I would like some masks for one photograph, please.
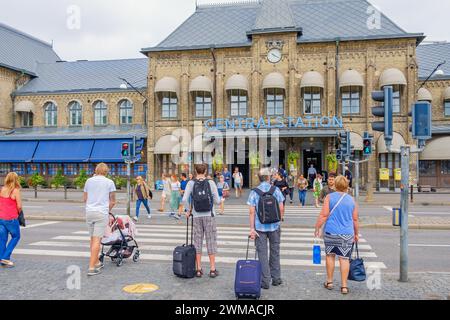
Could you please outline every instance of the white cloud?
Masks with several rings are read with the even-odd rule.
[[[123,58],[143,57],[139,52],[141,48],[156,45],[166,37],[195,11],[195,0],[36,0],[20,0],[10,1],[2,0],[0,15],[0,21],[47,41],[54,41],[56,50],[63,59],[67,60],[86,59],[93,60]],[[450,31],[447,15],[450,10],[450,1],[432,0],[425,2],[421,0],[369,0],[408,32],[423,32],[430,38],[426,40],[450,40]],[[71,30],[67,28],[67,8],[71,5],[79,6],[81,13],[81,21],[80,30]],[[229,0],[198,0],[199,4],[215,2],[229,2]]]

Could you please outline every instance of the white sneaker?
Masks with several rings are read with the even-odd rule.
[[[133,217],[133,220],[137,222],[138,222],[139,218],[137,217]]]
[[[153,217],[150,215],[148,215],[148,219],[151,219]]]

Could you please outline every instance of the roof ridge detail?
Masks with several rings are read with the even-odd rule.
[[[252,31],[284,29],[293,28],[297,28],[291,8],[289,4],[286,0],[262,0],[260,8]]]
[[[197,4],[197,9],[218,8],[222,7],[250,5],[260,5],[260,4],[262,0],[232,0],[230,1],[217,3],[213,3]]]

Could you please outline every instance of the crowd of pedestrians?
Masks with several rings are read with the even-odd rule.
[[[328,175],[327,183],[324,187],[322,174],[312,166],[308,170],[308,178],[294,171],[287,172],[281,165],[277,170],[269,169],[261,169],[258,175],[259,185],[250,192],[247,202],[249,209],[249,238],[254,239],[262,271],[261,288],[266,289],[283,284],[280,259],[282,241],[281,237],[286,201],[293,203],[295,188],[298,188],[300,205],[305,207],[308,188],[312,187],[316,207],[322,207],[315,228],[314,236],[324,240],[326,257],[326,280],[323,286],[330,291],[334,288],[334,273],[336,256],[339,261],[341,277],[341,294],[350,293],[347,283],[349,264],[355,242],[359,241],[358,226],[358,208],[353,198],[349,193],[351,181],[351,173],[347,170],[345,176],[337,176],[334,172]],[[208,173],[208,165],[198,163],[195,167],[195,174],[162,175],[162,192],[159,212],[164,212],[168,200],[170,209],[169,216],[178,220],[184,215],[193,219],[193,244],[196,250],[195,265],[195,276],[199,278],[205,274],[202,264],[203,245],[205,241],[209,259],[209,278],[216,278],[220,274],[216,266],[216,257],[218,253],[216,214],[224,214],[226,202],[234,186],[236,199],[242,197],[244,178],[238,167],[231,173],[226,167],[212,177]],[[102,239],[109,222],[109,216],[116,203],[116,189],[113,181],[107,178],[109,167],[102,162],[96,167],[94,176],[87,180],[84,189],[86,220],[90,238],[90,255],[88,275],[93,276],[99,274],[104,266],[99,257]],[[20,239],[19,217],[22,207],[19,179],[16,173],[9,173],[0,192],[0,262],[3,267],[14,267],[11,256]],[[153,194],[144,178],[139,176],[136,180],[134,191],[136,198],[136,208],[135,221],[139,220],[141,205],[145,207],[149,220],[151,216],[150,202],[153,198]]]

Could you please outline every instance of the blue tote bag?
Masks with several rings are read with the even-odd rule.
[[[366,272],[363,259],[361,259],[359,255],[358,244],[359,243],[355,242],[354,247],[356,243],[356,248],[357,258],[355,259],[350,259],[350,269],[349,273],[348,280],[360,282],[362,282],[366,280]]]

